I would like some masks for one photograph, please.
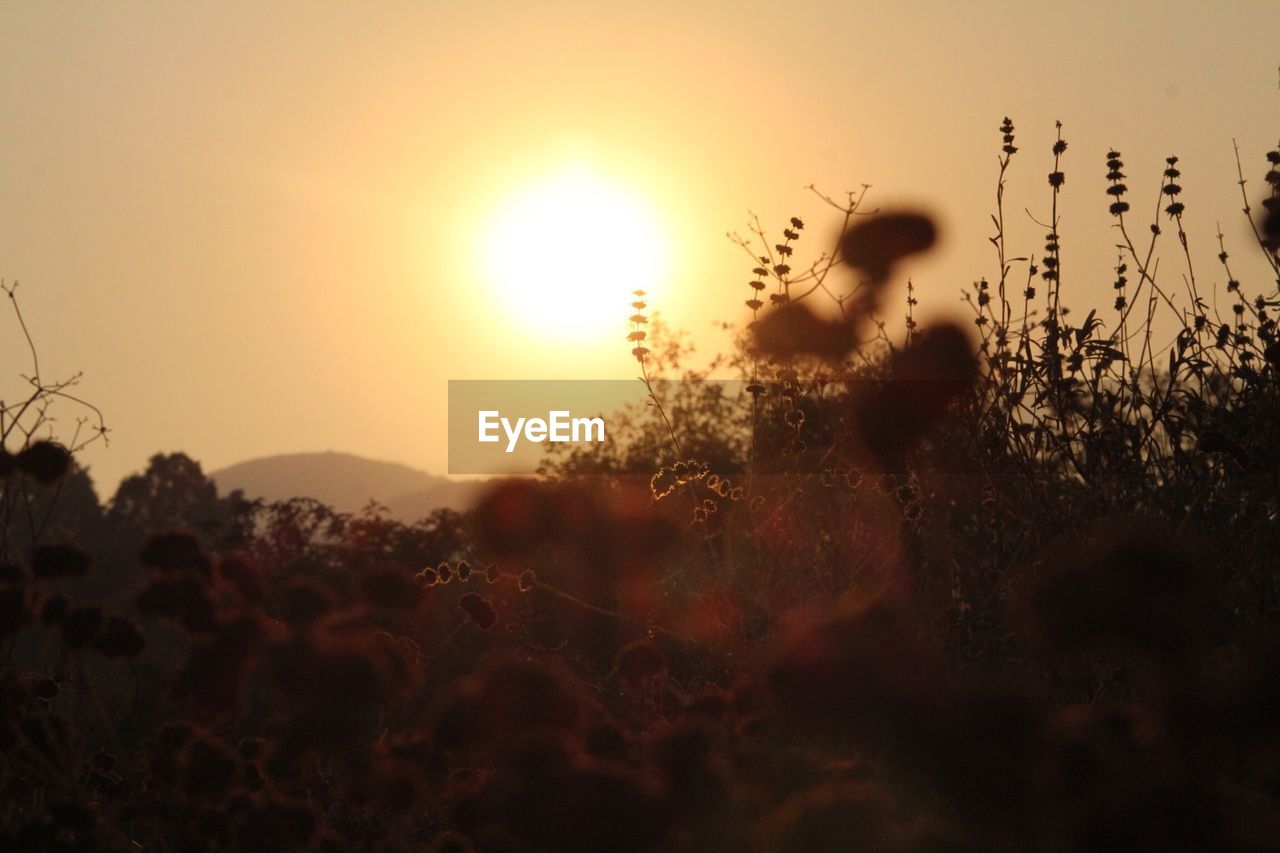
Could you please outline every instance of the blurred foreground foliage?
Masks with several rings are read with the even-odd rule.
[[[1277,152],[1270,152],[1261,210],[1249,209],[1266,283],[1249,290],[1221,246],[1218,289],[1208,288],[1187,247],[1176,157],[1166,162],[1148,242],[1134,243],[1120,153],[1107,153],[1108,207],[1119,236],[1115,305],[1075,320],[1062,291],[1057,199],[1065,187],[1066,141],[1053,143],[1044,252],[1015,258],[1005,247],[1003,183],[1018,146],[1005,120],[993,227],[998,274],[966,290],[973,323],[916,324],[913,284],[901,342],[883,321],[889,284],[935,239],[937,224],[919,211],[867,211],[865,191],[827,202],[843,216],[833,247],[804,268],[793,255],[810,231],[794,217],[779,236],[738,238],[752,265],[742,346],[718,365],[745,379],[735,400],[706,385],[670,385],[686,346],[654,324],[637,293],[629,339],[651,398],[612,448],[554,456],[543,479],[496,482],[475,509],[400,524],[376,506],[350,516],[304,499],[268,505],[218,493],[196,463],[181,454],[156,457],[101,507],[85,471],[39,427],[4,432],[0,598],[0,847],[7,850],[605,850],[924,851],[1267,850],[1280,838],[1280,617],[1277,433]],[[1159,272],[1157,247],[1186,258],[1181,273]],[[852,270],[853,284],[840,291],[831,270]],[[1157,332],[1172,320],[1176,336],[1164,347]]]

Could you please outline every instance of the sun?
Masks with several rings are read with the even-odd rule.
[[[493,299],[512,320],[537,336],[577,340],[602,339],[625,333],[632,291],[643,290],[652,296],[661,291],[668,274],[670,240],[661,219],[638,191],[584,167],[573,167],[532,184],[513,195],[498,209],[480,243],[484,273]]]

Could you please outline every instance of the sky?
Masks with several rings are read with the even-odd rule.
[[[989,242],[1002,117],[1013,118],[1019,139],[1006,198],[1013,255],[1040,253],[1044,232],[1026,212],[1046,218],[1055,120],[1068,141],[1061,215],[1065,303],[1109,305],[1115,238],[1106,210],[1104,152],[1122,150],[1136,209],[1155,197],[1166,155],[1179,155],[1193,259],[1202,282],[1222,282],[1215,237],[1219,222],[1244,285],[1269,283],[1250,258],[1235,171],[1234,138],[1258,194],[1264,154],[1280,136],[1280,58],[1274,2],[804,2],[560,3],[308,2],[60,3],[6,1],[0,11],[0,276],[18,290],[47,377],[84,373],[77,392],[103,409],[111,440],[82,454],[102,494],[157,452],[185,451],[211,469],[267,454],[335,449],[444,472],[448,379],[626,378],[636,373],[626,340],[628,308],[620,295],[616,320],[597,304],[570,335],[530,308],[529,295],[551,285],[545,268],[590,261],[604,282],[630,281],[631,259],[609,270],[608,216],[571,213],[534,247],[529,280],[497,282],[490,270],[505,210],[576,168],[642,210],[664,246],[650,306],[710,351],[723,343],[715,324],[744,322],[750,261],[725,237],[754,211],[775,232],[794,214],[809,222],[796,258],[830,240],[837,223],[806,185],[836,194],[870,183],[870,206],[924,206],[940,219],[940,249],[909,267],[925,316],[958,315],[961,287],[996,270]],[[0,317],[0,393],[12,400],[25,363],[17,328]]]

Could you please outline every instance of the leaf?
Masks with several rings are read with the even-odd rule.
[[[1107,341],[1085,341],[1082,346],[1092,355],[1105,357],[1115,361],[1127,361],[1125,354],[1121,351],[1110,345]]]

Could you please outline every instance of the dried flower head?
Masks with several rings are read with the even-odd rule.
[[[487,631],[493,628],[497,620],[497,614],[491,603],[477,594],[469,593],[462,596],[459,600],[459,605],[471,618],[474,623],[483,631]]]
[[[847,263],[864,271],[876,281],[882,281],[887,278],[893,265],[906,256],[928,250],[937,241],[937,228],[929,216],[914,212],[879,214],[858,222],[847,230],[841,240],[841,256]]]
[[[70,471],[72,462],[71,453],[63,446],[55,442],[42,440],[33,443],[18,453],[15,460],[17,468],[42,485],[51,485],[63,477]]]
[[[781,358],[787,358],[799,355],[812,355],[837,362],[850,353],[856,344],[853,326],[844,320],[825,320],[818,317],[803,303],[782,304],[783,305],[763,318],[752,329],[754,346],[760,354]]]

